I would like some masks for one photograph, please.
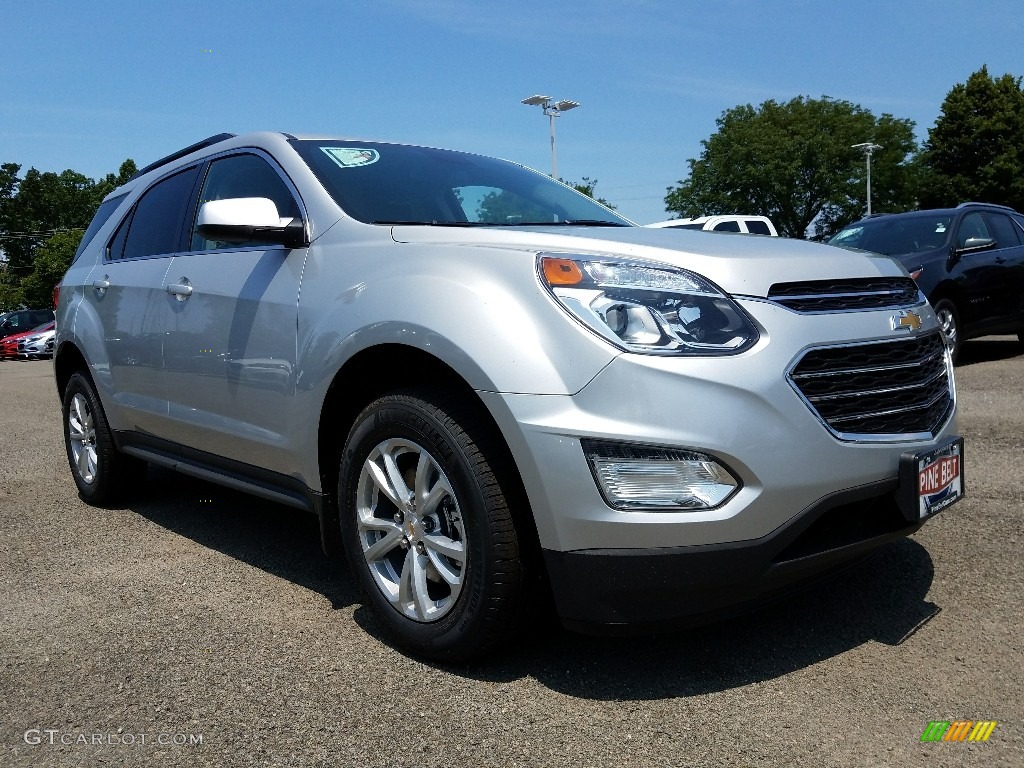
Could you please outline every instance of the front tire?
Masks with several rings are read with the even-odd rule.
[[[362,410],[348,436],[340,465],[338,494],[343,545],[352,570],[387,634],[398,644],[419,655],[443,661],[462,662],[484,654],[509,637],[525,602],[520,543],[506,496],[490,463],[489,434],[481,429],[470,408],[428,392],[404,392],[381,397]]]
[[[950,351],[953,361],[957,360],[961,344],[961,335],[958,312],[953,302],[948,299],[941,299],[934,306],[934,310],[947,347]]]
[[[82,499],[92,505],[103,506],[118,500],[146,470],[146,464],[140,460],[120,453],[117,449],[101,404],[90,379],[81,372],[75,372],[68,381],[63,400],[63,421],[66,450],[72,475]]]

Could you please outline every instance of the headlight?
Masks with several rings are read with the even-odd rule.
[[[671,355],[720,355],[735,354],[751,347],[760,337],[753,323],[736,303],[703,277],[682,269],[586,256],[539,254],[539,272],[542,280],[563,307],[586,326],[618,346],[632,352]]]

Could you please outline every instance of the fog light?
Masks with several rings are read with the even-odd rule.
[[[587,440],[583,440],[582,445],[603,497],[611,507],[624,510],[653,509],[662,511],[711,509],[724,503],[739,487],[739,482],[729,470],[709,455],[690,451]]]

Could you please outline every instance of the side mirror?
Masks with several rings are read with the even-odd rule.
[[[200,208],[197,228],[199,235],[209,240],[237,243],[256,243],[279,244],[289,248],[299,248],[309,244],[302,218],[288,219],[281,218],[273,201],[266,198],[234,198],[206,202]]]
[[[992,238],[975,237],[966,239],[964,245],[956,249],[955,253],[958,255],[965,253],[983,250],[991,248],[996,245],[996,240]]]

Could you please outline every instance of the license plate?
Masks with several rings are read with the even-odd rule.
[[[964,494],[963,453],[963,439],[958,437],[933,450],[916,454],[906,454],[902,457],[900,470],[901,504],[905,515],[912,521],[928,518],[960,500]]]

